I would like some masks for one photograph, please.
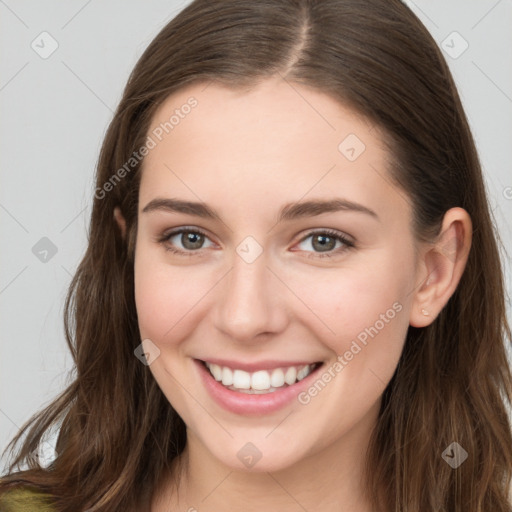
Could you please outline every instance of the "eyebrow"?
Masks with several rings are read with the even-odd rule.
[[[278,222],[294,220],[294,219],[317,216],[326,213],[342,211],[351,211],[366,214],[378,220],[380,220],[376,212],[358,203],[339,198],[327,200],[312,200],[300,202],[289,203],[283,206],[280,211],[278,217]],[[198,217],[222,221],[220,215],[212,208],[205,203],[199,202],[185,201],[173,198],[155,198],[144,207],[142,211],[144,213],[161,210],[171,212],[175,212],[193,215]]]

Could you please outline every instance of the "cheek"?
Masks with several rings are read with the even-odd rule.
[[[190,272],[183,267],[167,265],[158,258],[146,253],[142,249],[136,257],[135,268],[135,298],[139,327],[142,339],[149,338],[157,344],[165,342],[164,346],[171,347],[177,344],[193,327],[195,317],[201,309],[201,305],[213,285],[211,273],[198,271]]]
[[[332,357],[310,387],[298,397],[299,403],[308,408],[310,417],[317,418],[318,430],[322,431],[326,443],[338,437],[340,432],[350,429],[353,424],[367,414],[372,405],[377,403],[395,371],[402,351],[409,324],[410,276],[405,265],[400,273],[397,269],[390,271],[395,265],[390,258],[389,266],[379,265],[378,270],[362,272],[354,268],[349,272],[340,272],[337,279],[335,273],[320,286],[312,283],[308,293],[309,305],[334,334],[322,327],[321,342],[333,352]],[[319,319],[312,319],[309,326],[320,334]]]
[[[311,316],[310,326],[318,332],[323,332],[322,342],[338,355],[346,355],[346,360],[358,360],[353,365],[366,364],[370,358],[381,368],[383,364],[394,365],[399,358],[409,323],[409,302],[412,296],[410,287],[412,280],[409,270],[413,268],[408,261],[395,262],[393,258],[380,258],[379,264],[372,269],[348,268],[327,274],[320,279],[303,279],[300,293],[307,298],[307,305],[317,316]]]

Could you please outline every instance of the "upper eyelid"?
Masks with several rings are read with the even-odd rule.
[[[213,242],[213,241],[207,231],[201,228],[185,227],[176,228],[175,229],[165,230],[161,236],[161,238],[167,239],[171,237],[184,232],[188,232],[197,233],[203,235],[209,239]]]
[[[177,235],[184,233],[196,233],[204,236],[209,239],[213,243],[215,243],[210,235],[204,230],[199,228],[194,228],[183,227],[179,228],[173,229],[166,231],[164,231],[160,238],[161,239],[167,240]]]

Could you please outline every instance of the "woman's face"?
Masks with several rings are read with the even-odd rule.
[[[265,81],[249,92],[233,91],[213,84],[192,86],[169,97],[152,120],[140,188],[135,268],[135,293],[140,330],[151,371],[167,398],[187,425],[188,441],[202,454],[230,467],[263,471],[282,469],[323,451],[350,445],[355,451],[362,449],[376,420],[382,394],[397,366],[407,331],[418,278],[418,263],[411,226],[411,207],[404,192],[392,185],[388,172],[389,158],[376,128],[328,96],[303,86],[275,79]]]

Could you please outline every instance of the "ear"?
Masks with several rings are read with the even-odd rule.
[[[115,207],[114,210],[114,218],[121,232],[123,239],[125,239],[126,233],[126,222],[123,216],[119,207]]]
[[[471,246],[472,234],[472,223],[469,215],[464,209],[456,207],[447,211],[443,219],[441,231],[436,241],[425,245],[420,251],[421,257],[418,267],[417,287],[410,315],[410,325],[414,327],[424,327],[431,324],[439,313],[445,306],[457,287],[465,268]]]

